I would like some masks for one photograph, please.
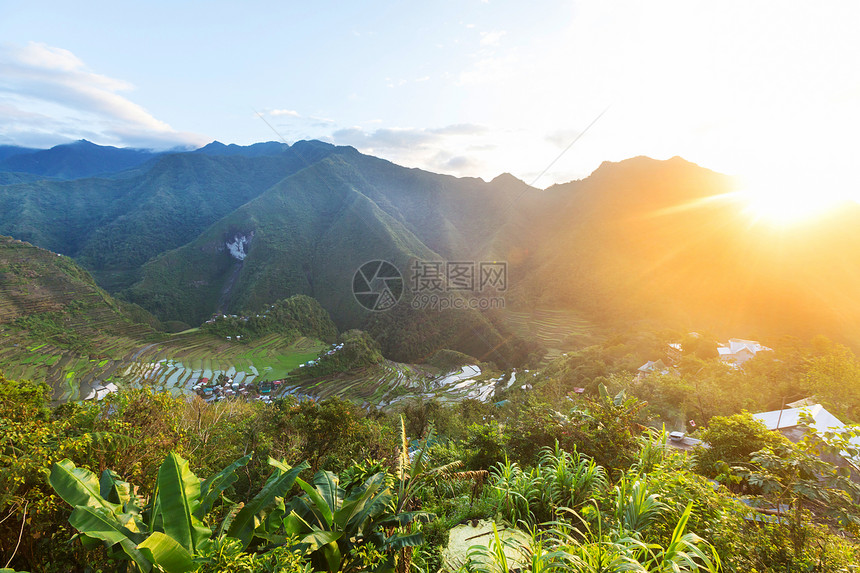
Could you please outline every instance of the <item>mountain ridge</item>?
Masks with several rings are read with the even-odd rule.
[[[163,318],[178,318],[192,326],[219,310],[253,309],[292,294],[308,294],[320,300],[341,328],[375,325],[375,335],[391,341],[387,349],[396,353],[396,333],[410,331],[409,319],[428,325],[426,336],[441,344],[460,335],[444,321],[399,311],[390,317],[364,315],[351,296],[349,278],[367,260],[390,258],[407,280],[413,261],[505,261],[510,285],[503,297],[512,310],[553,309],[577,312],[609,328],[645,319],[679,328],[710,328],[730,335],[763,333],[810,334],[817,323],[833,338],[860,342],[851,324],[860,311],[849,295],[856,279],[846,270],[860,264],[860,256],[840,246],[854,242],[860,213],[849,209],[825,223],[811,223],[796,237],[780,236],[744,214],[731,178],[677,157],[660,161],[641,156],[603,164],[587,178],[537,189],[506,173],[489,181],[436,174],[318,141],[303,141],[284,148],[277,142],[265,142],[245,156],[229,146],[209,144],[214,152],[167,154],[139,168],[140,172],[129,178],[31,182],[0,187],[0,231],[53,248],[65,241],[71,254],[93,272],[100,283],[145,306]],[[462,322],[487,331],[486,339],[504,339],[505,321],[480,312],[463,314]],[[242,241],[243,260],[230,256],[228,243]],[[420,333],[412,332],[413,348],[426,347]],[[109,209],[93,209],[99,197],[108,198]],[[482,356],[481,348],[469,347],[467,354]]]

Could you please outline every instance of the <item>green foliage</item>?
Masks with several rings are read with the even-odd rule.
[[[301,369],[295,374],[301,377],[320,377],[355,369],[359,369],[376,364],[383,360],[378,343],[365,332],[358,330],[350,330],[340,335],[338,339],[343,346],[338,350],[320,357],[315,365],[309,366]]]
[[[0,235],[0,325],[8,324],[16,330],[28,332],[33,340],[49,341],[58,346],[81,353],[92,351],[91,340],[93,334],[99,331],[117,335],[132,333],[143,335],[152,333],[150,326],[157,326],[157,322],[144,310],[119,303],[97,287],[91,275],[68,258]]]
[[[349,464],[350,459],[381,458],[389,456],[396,446],[397,438],[391,427],[365,417],[360,409],[350,402],[336,398],[330,398],[319,402],[308,400],[300,402],[286,399],[278,402],[274,420],[273,447],[280,453],[293,453],[298,457],[309,461],[312,470],[327,469],[340,472]]]
[[[585,406],[577,406],[572,409],[564,426],[565,434],[561,443],[576,445],[580,451],[590,456],[599,464],[608,468],[627,468],[633,463],[638,447],[637,437],[644,403],[626,394],[624,389],[612,398],[609,394],[601,383],[599,399],[588,400]]]
[[[113,558],[132,560],[140,571],[150,571],[155,563],[169,573],[182,573],[193,569],[192,559],[209,541],[212,532],[192,516],[199,503],[200,482],[189,469],[186,461],[171,453],[160,468],[155,493],[146,509],[141,512],[140,501],[127,483],[116,481],[110,473],[103,474],[102,484],[93,473],[77,467],[69,460],[55,463],[48,481],[60,497],[74,508],[68,521],[81,532],[85,540],[100,540]],[[106,500],[118,489],[129,494],[115,503]]]
[[[632,480],[625,476],[615,486],[616,499],[615,504],[615,519],[620,529],[634,535],[639,534],[649,527],[661,517],[667,507],[658,500],[659,495],[649,491],[647,481],[640,479]]]
[[[304,559],[300,548],[288,542],[284,545],[263,553],[251,553],[243,551],[242,543],[236,539],[226,537],[214,540],[212,547],[203,557],[204,562],[199,566],[198,573],[313,573],[313,566]]]
[[[243,547],[247,547],[251,542],[259,525],[264,522],[270,510],[281,503],[284,496],[289,492],[301,471],[310,468],[306,461],[294,468],[289,467],[270,458],[268,463],[276,469],[261,489],[233,518],[226,532],[227,536],[238,539],[243,543]]]
[[[492,487],[497,493],[500,514],[513,525],[521,522],[534,523],[535,517],[532,507],[537,501],[540,491],[540,484],[539,475],[534,472],[525,472],[515,462],[511,462],[506,458],[503,463],[499,463],[491,469],[491,475]]]
[[[814,341],[813,352],[806,364],[804,380],[811,393],[821,397],[829,410],[840,419],[851,421],[860,421],[860,361],[850,349],[842,345],[834,343],[822,337]]]
[[[284,531],[289,535],[297,536],[300,544],[306,547],[316,568],[327,572],[363,570],[363,548],[378,553],[380,558],[374,570],[393,571],[393,553],[405,547],[419,545],[424,541],[421,532],[397,531],[417,521],[428,521],[431,515],[420,512],[403,512],[395,508],[396,495],[386,484],[385,473],[376,474],[363,483],[355,483],[349,489],[340,488],[338,477],[330,472],[321,471],[316,474],[312,485],[297,480],[305,494],[292,500],[287,508],[288,513],[283,522]]]
[[[188,469],[188,462],[171,452],[160,467],[154,493],[145,508],[129,484],[115,478],[112,472],[105,470],[100,481],[91,471],[76,467],[69,459],[53,464],[49,482],[59,496],[74,508],[68,520],[78,530],[85,545],[91,545],[93,540],[101,541],[112,558],[132,561],[139,571],[147,572],[154,568],[170,573],[183,573],[197,568],[193,561],[213,555],[213,531],[202,523],[197,516],[205,517],[201,503],[211,491],[224,492],[216,483],[223,483],[239,467],[249,460],[243,459],[203,484],[201,497],[201,481]],[[253,538],[257,527],[265,519],[267,514],[291,488],[298,473],[307,468],[307,463],[290,469],[270,460],[276,469],[261,491],[233,517],[226,534],[246,547]]]
[[[714,477],[720,474],[720,468],[725,467],[719,463],[734,465],[749,461],[751,454],[768,446],[774,446],[786,441],[780,434],[769,431],[762,422],[754,418],[751,414],[745,412],[726,417],[716,416],[710,419],[708,427],[701,433],[701,439],[708,444],[709,448],[698,448],[695,453],[694,466],[698,472],[709,477]]]
[[[619,530],[594,531],[589,528],[580,529],[567,522],[554,522],[555,528],[539,533],[534,529],[528,546],[511,543],[518,550],[520,562],[525,563],[527,570],[534,572],[572,570],[598,573],[606,571],[671,572],[679,573],[704,571],[715,573],[720,570],[721,560],[713,546],[695,534],[686,530],[691,513],[691,504],[688,504],[675,525],[670,538],[666,544],[643,541],[639,535],[641,531],[630,532],[623,521]],[[494,524],[494,536],[488,546],[473,546],[465,570],[491,573],[508,571],[512,566]]]
[[[608,479],[605,469],[589,457],[574,450],[570,452],[562,450],[557,441],[553,448],[546,447],[542,450],[536,470],[539,482],[541,510],[538,514],[540,521],[547,521],[558,518],[561,511],[570,509],[578,511],[593,498],[598,496],[608,488]]]
[[[50,390],[46,384],[27,381],[20,381],[7,380],[0,372],[0,418],[13,422],[21,422],[38,420],[46,421],[50,414],[48,403]]]
[[[538,465],[527,471],[522,470],[516,463],[506,460],[491,469],[491,485],[497,495],[500,514],[513,525],[522,522],[530,525],[562,519],[567,512],[581,510],[596,497],[600,497],[608,488],[608,481],[605,470],[588,457],[575,451],[566,452],[556,443],[554,448],[544,448],[541,452]]]
[[[121,392],[100,403],[68,404],[50,411],[44,386],[0,380],[0,492],[0,553],[7,559],[23,526],[23,542],[10,567],[57,573],[88,563],[95,569],[115,570],[123,557],[165,562],[167,570],[183,570],[184,555],[195,553],[200,571],[309,571],[309,558],[321,569],[366,570],[407,563],[411,546],[416,566],[437,570],[449,528],[474,517],[534,526],[531,543],[520,549],[527,571],[570,570],[709,571],[719,562],[725,571],[841,571],[858,561],[856,500],[860,494],[833,462],[835,453],[857,453],[845,436],[813,434],[795,449],[751,422],[748,415],[713,420],[706,432],[724,453],[715,467],[734,485],[741,478],[747,493],[761,494],[750,503],[768,508],[787,503],[791,509],[779,517],[742,505],[730,490],[690,471],[691,459],[668,448],[665,433],[641,431],[646,406],[629,396],[637,389],[613,373],[596,385],[596,394],[552,403],[514,393],[505,408],[468,401],[450,406],[428,402],[399,421],[383,413],[368,413],[343,400],[298,401],[288,397],[272,406],[238,401],[208,404],[145,391]],[[68,512],[45,485],[46,469],[68,457],[72,465],[65,476],[91,494],[79,496],[72,523],[94,533],[76,538],[99,547],[69,544]],[[341,547],[350,520],[338,522],[336,515],[353,494],[378,510],[377,535],[355,535],[349,546]],[[806,358],[776,364],[751,362],[739,376],[761,380],[780,372],[805,373]],[[483,486],[479,474],[436,470],[463,460],[482,470],[495,458],[491,479]],[[318,467],[313,479],[299,474],[303,470],[268,458],[293,460],[305,457]],[[157,507],[152,501],[168,494],[190,501]],[[409,428],[425,436],[416,450],[406,440]],[[421,524],[418,515],[425,511],[440,515],[437,521]],[[748,451],[756,439],[775,442],[757,452]],[[284,523],[294,509],[304,522]],[[493,546],[481,562],[492,565]],[[194,481],[190,469],[210,479]],[[386,514],[400,517],[382,526]],[[432,429],[447,430],[441,441]],[[681,379],[694,379],[695,369]]]
[[[506,459],[506,452],[507,444],[510,438],[497,421],[493,420],[485,424],[475,423],[468,427],[468,435],[465,441],[466,450],[471,454],[466,462],[466,468],[472,470],[487,469]]]
[[[334,341],[337,331],[328,314],[316,300],[304,295],[295,295],[290,298],[278,301],[269,306],[261,313],[256,313],[245,316],[232,316],[220,315],[211,322],[203,325],[202,330],[218,336],[240,337],[244,341],[252,341],[268,334],[278,334],[288,340],[294,340],[300,336],[304,336],[330,342]]]

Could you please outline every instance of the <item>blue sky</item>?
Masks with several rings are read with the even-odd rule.
[[[0,11],[0,143],[43,147],[83,138],[102,144],[163,148],[219,141],[246,144],[279,138],[257,114],[261,114],[287,142],[311,138],[349,145],[407,166],[488,179],[506,171],[540,187],[589,175],[603,160],[615,161],[638,155],[666,158],[679,155],[709,168],[738,175],[762,193],[809,195],[812,186],[826,183],[834,196],[856,196],[860,182],[854,170],[860,129],[860,36],[856,32],[860,3],[724,2],[565,2],[561,1],[315,2],[50,2],[3,0]],[[579,140],[537,181],[536,176],[578,136]],[[605,111],[586,134],[581,131]]]

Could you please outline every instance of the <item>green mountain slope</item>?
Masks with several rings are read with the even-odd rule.
[[[320,302],[341,329],[360,327],[374,333],[389,358],[413,361],[447,346],[484,359],[496,352],[521,358],[537,349],[521,343],[532,330],[563,347],[582,332],[581,316],[611,329],[643,320],[683,329],[707,329],[729,336],[808,335],[819,333],[859,344],[860,303],[853,294],[860,288],[860,230],[858,206],[848,206],[838,214],[793,228],[775,229],[744,215],[731,179],[677,158],[661,162],[642,157],[603,165],[588,178],[539,191],[507,174],[488,182],[404,168],[349,148],[304,141],[287,148],[273,142],[245,148],[214,143],[193,153],[167,155],[119,178],[32,182],[0,187],[0,230],[74,257],[93,273],[100,284],[144,306],[160,318],[196,325],[218,311],[254,310],[294,294],[307,294]],[[504,308],[489,312],[415,309],[410,272],[414,261],[507,263],[508,288],[503,295]],[[400,304],[388,313],[368,313],[353,298],[352,281],[357,268],[371,260],[389,260],[399,269],[407,286]],[[441,293],[452,300],[468,298],[470,293]]]
[[[605,164],[588,179],[547,189],[544,224],[540,228],[542,248],[527,260],[524,270],[533,280],[515,285],[520,291],[513,296],[544,307],[579,308],[601,323],[649,320],[680,328],[697,329],[708,328],[725,336],[775,336],[790,334],[806,337],[821,333],[857,344],[860,340],[860,305],[853,294],[860,288],[860,250],[860,207],[847,203],[840,211],[790,227],[775,227],[746,215],[731,179],[678,158],[665,161],[636,158],[613,164]]]
[[[860,306],[851,294],[860,288],[860,253],[850,245],[860,244],[859,209],[849,206],[836,215],[793,228],[776,229],[746,216],[731,179],[678,158],[662,162],[642,157],[603,165],[587,179],[538,191],[507,175],[490,182],[449,177],[401,167],[345,148],[275,187],[210,227],[198,240],[149,264],[128,296],[162,316],[174,314],[193,324],[219,308],[254,308],[290,293],[306,293],[318,299],[342,328],[362,325],[378,336],[387,352],[411,361],[442,340],[467,353],[482,356],[476,341],[521,328],[501,311],[490,325],[486,313],[458,313],[456,320],[435,316],[431,326],[402,305],[390,313],[367,316],[351,297],[349,279],[365,260],[390,259],[407,278],[411,260],[473,261],[506,260],[510,289],[505,295],[506,310],[531,313],[535,309],[566,309],[613,328],[643,320],[683,329],[709,329],[727,336],[811,335],[820,333],[857,343]],[[244,262],[229,255],[225,245],[239,234],[251,239]]]
[[[95,275],[100,284],[113,291],[133,283],[140,266],[155,255],[186,243],[196,237],[207,227],[278,181],[330,152],[332,146],[311,143],[297,145],[280,154],[255,157],[232,156],[222,157],[188,153],[166,155],[158,159],[147,169],[134,177],[119,179],[85,179],[61,182],[43,181],[0,187],[0,231],[49,249],[74,257]]]
[[[270,380],[283,377],[300,364],[325,352],[337,337],[337,331],[328,314],[316,301],[308,297],[295,296],[268,306],[259,316],[225,317],[196,331],[170,336],[153,329],[159,322],[140,307],[114,299],[97,286],[90,275],[70,259],[17,240],[0,236],[0,372],[12,377],[46,382],[53,389],[53,400],[60,402],[104,395],[112,383],[121,386],[146,386],[179,391],[195,383],[202,376],[210,377],[219,372],[240,373],[248,379],[260,377]]]
[[[129,347],[155,335],[153,327],[158,326],[157,320],[141,308],[114,299],[97,286],[89,274],[67,257],[0,235],[0,350],[0,363],[16,363],[15,356],[31,346],[50,346],[58,351],[49,360],[53,366],[62,357],[67,361],[82,356],[102,354],[120,346]],[[25,354],[20,360],[29,364],[34,358]]]
[[[324,160],[286,179],[212,226],[190,244],[161,256],[144,267],[142,281],[123,294],[130,299],[158,309],[160,315],[177,317],[190,323],[198,323],[217,310],[255,309],[273,300],[297,293],[306,294],[320,300],[343,329],[355,326],[361,321],[347,299],[352,299],[351,287],[354,270],[365,261],[380,258],[403,264],[411,257],[435,257],[434,253],[371,201],[356,186],[355,171],[338,156]],[[238,237],[247,238],[246,257],[241,261],[228,250],[227,244]]]
[[[296,293],[311,295],[327,309],[341,330],[367,326],[371,321],[377,333],[389,328],[393,338],[384,340],[383,349],[396,359],[413,360],[450,345],[479,357],[488,357],[496,347],[508,351],[503,334],[479,312],[470,309],[447,314],[436,311],[412,311],[406,301],[398,307],[398,313],[377,319],[357,302],[351,290],[355,271],[367,261],[385,260],[394,264],[407,280],[411,261],[444,259],[415,234],[447,216],[443,209],[433,210],[428,202],[424,216],[401,195],[408,193],[420,195],[423,190],[408,180],[401,188],[388,181],[393,189],[402,190],[400,196],[374,184],[381,169],[411,173],[413,179],[446,180],[449,184],[458,180],[408,170],[346,150],[323,160],[286,179],[214,225],[192,243],[161,256],[144,266],[142,280],[122,295],[164,317],[177,317],[192,325],[200,322],[216,311],[262,308],[267,302]],[[475,233],[464,225],[464,233],[437,234],[431,238],[447,256],[456,253]],[[400,340],[396,335],[405,327],[417,332],[415,342]],[[241,260],[227,246],[246,240]],[[407,215],[398,206],[413,208]],[[474,209],[482,199],[473,197]],[[410,298],[408,286],[404,301]]]

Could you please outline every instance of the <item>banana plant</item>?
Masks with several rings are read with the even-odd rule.
[[[105,470],[98,479],[92,471],[77,467],[68,458],[53,465],[49,479],[50,484],[60,497],[74,508],[69,518],[70,523],[80,532],[79,537],[86,547],[103,543],[112,557],[133,562],[137,570],[147,573],[154,569],[170,573],[182,573],[196,569],[195,559],[209,551],[213,532],[201,522],[218,497],[236,480],[235,471],[250,462],[251,454],[241,458],[203,482],[189,469],[187,461],[174,453],[169,453],[159,469],[156,484],[149,504],[144,509],[132,486],[109,470]],[[308,467],[306,463],[283,472],[281,463],[275,462],[279,466],[258,495],[236,515],[228,532],[247,545],[259,523],[259,518],[269,510],[276,499],[291,488],[298,473]]]
[[[340,486],[338,477],[330,471],[319,471],[314,477],[312,485],[299,478],[295,480],[305,494],[293,498],[288,507],[289,512],[282,521],[283,531],[287,536],[296,536],[304,547],[316,569],[333,572],[350,569],[355,551],[365,545],[386,556],[376,571],[393,571],[393,554],[400,549],[424,543],[421,532],[403,533],[397,529],[415,522],[431,520],[432,515],[424,512],[396,512],[394,493],[386,483],[386,474],[381,472],[346,490]]]

